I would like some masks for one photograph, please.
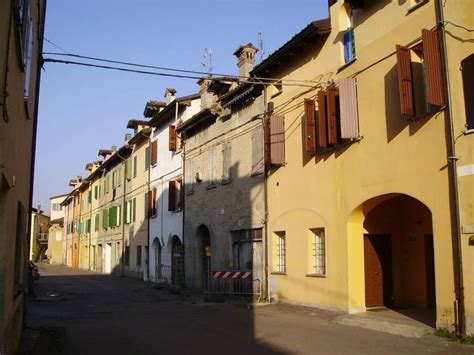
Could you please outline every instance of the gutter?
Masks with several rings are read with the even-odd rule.
[[[452,192],[451,193],[453,207],[452,211],[452,217],[455,230],[455,240],[453,240],[454,276],[456,300],[455,301],[456,323],[456,335],[461,336],[466,335],[465,307],[464,296],[463,266],[462,259],[462,238],[460,220],[459,197],[458,187],[457,164],[458,157],[456,156],[452,106],[450,82],[448,61],[444,20],[443,5],[442,0],[437,0],[435,3],[435,9],[437,25],[441,35],[440,40],[442,51],[442,58],[444,73],[443,77],[444,81],[447,104],[446,116],[449,129],[448,140],[449,138],[449,154],[448,159],[450,170],[450,180]]]

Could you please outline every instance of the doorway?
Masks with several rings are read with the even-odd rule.
[[[365,283],[366,305],[367,308],[375,307],[390,306],[393,302],[393,284],[391,235],[374,235],[366,234],[364,237],[364,250],[365,256],[364,260],[365,272]]]
[[[108,274],[112,273],[111,272],[112,254],[112,244],[110,243],[106,243],[105,245],[105,249],[104,268],[104,272]]]
[[[171,240],[171,280],[172,284],[177,285],[184,285],[184,249],[182,244],[178,236],[174,235]]]

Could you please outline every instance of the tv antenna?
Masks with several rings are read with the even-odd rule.
[[[202,60],[201,64],[206,70],[208,74],[212,73],[213,68],[212,63],[212,50],[208,48],[205,48],[204,51],[203,58],[203,62]]]
[[[265,55],[264,44],[263,36],[261,32],[259,32],[258,35],[258,43],[260,54],[260,55],[259,61],[261,62],[264,58]]]

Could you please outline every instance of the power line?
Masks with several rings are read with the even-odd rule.
[[[96,61],[108,63],[125,65],[135,67],[139,67],[144,68],[178,72],[192,74],[209,75],[209,72],[197,71],[166,67],[156,66],[151,65],[128,62],[121,61],[110,59],[95,57],[87,56],[65,52],[66,53],[48,52],[44,52],[45,55],[65,56]],[[218,73],[213,73],[213,75],[225,77],[229,78],[242,79],[253,79],[274,82],[281,80],[276,78],[258,77],[252,77]],[[317,83],[316,81],[310,80],[284,79],[284,82],[312,83]]]
[[[46,58],[42,61],[45,63],[53,63],[70,64],[82,66],[89,67],[127,72],[158,76],[178,78],[191,79],[203,79],[199,76],[185,75],[165,73],[132,69],[125,68],[113,66],[109,66],[89,63],[62,60],[50,58]],[[254,79],[245,81],[245,83],[266,85],[270,85],[273,83],[258,81],[260,79],[251,77],[248,79]],[[293,84],[289,83],[284,85],[289,86],[293,86],[313,88],[316,85]],[[207,79],[214,81],[222,81],[222,79],[210,77]]]
[[[51,41],[45,37],[43,37],[45,41],[46,41],[55,47],[62,51],[66,54],[71,54],[71,53],[67,51],[60,46]]]

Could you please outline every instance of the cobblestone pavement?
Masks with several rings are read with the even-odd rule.
[[[57,354],[421,354],[426,353],[449,354],[474,354],[474,347],[462,346],[430,335],[419,339],[403,337],[341,324],[335,320],[342,314],[310,308],[282,305],[269,305],[254,307],[239,306],[227,303],[205,303],[199,294],[184,292],[177,294],[148,282],[134,279],[116,277],[77,270],[61,266],[39,265],[42,277],[35,284],[36,297],[29,300],[27,307],[27,317],[28,329],[25,333],[22,349],[23,353],[52,355]]]

